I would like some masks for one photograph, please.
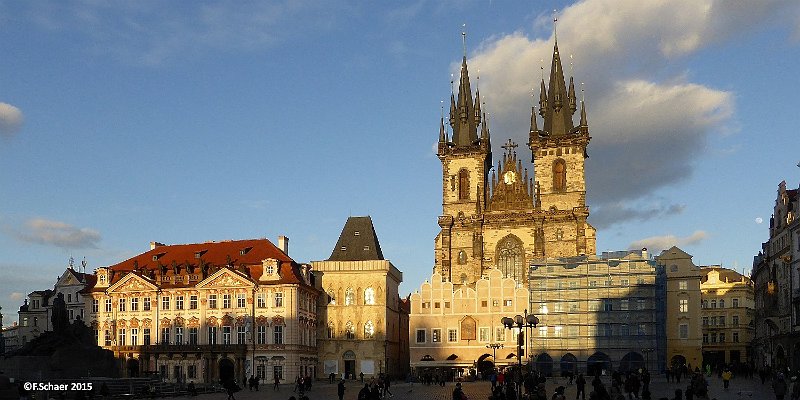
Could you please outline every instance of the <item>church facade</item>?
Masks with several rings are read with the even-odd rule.
[[[520,146],[509,139],[502,158],[493,170],[491,138],[486,119],[482,113],[479,92],[472,96],[466,58],[463,58],[457,94],[451,96],[449,122],[453,134],[446,131],[444,117],[441,122],[437,155],[442,163],[442,185],[443,213],[437,220],[441,230],[435,241],[435,271],[445,280],[458,285],[472,285],[490,269],[497,269],[522,285],[527,282],[527,263],[534,259],[550,257],[566,257],[595,253],[595,230],[587,221],[589,211],[585,201],[586,196],[584,165],[589,136],[584,105],[581,100],[580,123],[576,127],[572,121],[578,105],[572,78],[565,84],[560,55],[556,44],[553,56],[549,86],[542,79],[538,114],[543,120],[543,128],[539,130],[537,112],[532,108],[528,146],[536,167],[531,175],[524,167],[515,149]]]

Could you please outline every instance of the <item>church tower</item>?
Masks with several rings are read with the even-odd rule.
[[[568,213],[575,223],[575,253],[580,254],[592,254],[596,251],[594,244],[594,228],[587,224],[589,210],[586,205],[585,160],[588,156],[586,150],[590,138],[588,130],[584,101],[580,100],[580,120],[578,126],[573,125],[573,115],[578,110],[573,77],[566,86],[557,40],[554,49],[548,86],[542,78],[539,105],[539,114],[543,119],[543,129],[538,129],[536,112],[532,109],[529,143],[535,168],[534,178],[537,184],[537,202],[542,211],[560,214]]]
[[[443,117],[440,123],[439,140],[437,154],[442,163],[442,196],[443,214],[439,218],[440,233],[436,239],[436,263],[435,272],[439,272],[445,280],[464,275],[474,279],[474,270],[481,271],[482,243],[480,224],[480,217],[486,205],[487,175],[492,162],[491,147],[487,123],[481,112],[480,95],[477,89],[473,100],[465,53],[462,62],[457,93],[451,93],[449,121],[452,131],[452,138],[448,135]],[[458,271],[453,272],[454,264]]]
[[[443,117],[440,123],[437,154],[442,163],[442,215],[437,218],[441,231],[436,237],[434,272],[455,285],[472,285],[493,268],[522,285],[528,280],[528,266],[533,260],[556,257],[569,257],[595,253],[595,230],[587,221],[589,211],[585,203],[584,160],[589,139],[584,103],[580,102],[581,109],[579,125],[575,126],[573,116],[578,108],[573,79],[566,85],[557,44],[555,45],[548,89],[543,79],[539,113],[543,120],[543,129],[538,129],[538,115],[532,110],[528,145],[532,152],[533,178],[529,174],[517,152],[518,145],[510,139],[503,145],[503,158],[493,168],[490,134],[485,116],[481,111],[480,95],[477,89],[473,100],[465,54],[462,62],[457,93],[451,94],[449,121],[453,137],[448,134]]]

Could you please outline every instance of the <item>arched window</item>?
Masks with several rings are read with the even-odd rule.
[[[327,327],[327,337],[328,339],[332,339],[335,338],[335,329],[333,324],[331,322]]]
[[[504,277],[512,278],[519,282],[525,281],[524,266],[524,250],[520,239],[513,235],[508,235],[498,243],[496,252],[497,264],[497,268],[502,272]]]
[[[355,293],[353,289],[351,288],[347,288],[345,292],[345,305],[351,305],[355,304]]]
[[[458,176],[459,188],[459,197],[458,195],[459,200],[465,200],[469,199],[469,172],[465,169],[461,169]]]
[[[346,324],[345,329],[345,338],[348,339],[355,339],[355,329],[354,324],[350,321],[349,320]]]
[[[553,162],[553,192],[561,192],[566,190],[566,164],[564,160],[559,158]]]
[[[373,338],[375,334],[375,327],[372,321],[367,321],[367,322],[364,327],[364,337],[367,338]]]
[[[375,293],[374,289],[370,287],[370,288],[365,289],[364,294],[364,301],[366,305],[374,305],[375,303]]]

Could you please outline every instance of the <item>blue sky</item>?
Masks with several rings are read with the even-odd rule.
[[[461,30],[466,22],[469,68],[474,85],[478,76],[496,150],[509,137],[521,144],[528,131],[532,89],[549,67],[553,43],[553,9],[558,9],[558,41],[562,55],[570,54],[576,82],[583,82],[591,137],[587,177],[592,222],[598,229],[598,251],[678,245],[694,256],[695,263],[748,269],[767,233],[778,182],[797,188],[800,176],[796,123],[800,85],[800,6],[790,1],[731,2],[719,1],[485,1],[327,2],[303,0],[263,2],[190,2],[0,1],[0,305],[6,315],[19,306],[25,293],[51,287],[71,256],[87,260],[90,269],[112,264],[147,250],[150,240],[171,244],[287,235],[290,239],[290,255],[301,263],[328,258],[348,215],[372,215],[386,257],[405,273],[401,293],[413,292],[431,273],[437,214],[441,214],[440,163],[432,151],[438,135],[441,102],[450,96],[450,78],[462,56]]]

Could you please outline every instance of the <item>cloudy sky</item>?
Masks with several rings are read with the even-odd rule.
[[[508,138],[524,144],[532,99],[549,68],[554,42],[554,14],[565,71],[584,89],[591,137],[587,163],[589,219],[598,229],[598,251],[679,246],[695,256],[695,262],[748,270],[766,235],[779,181],[795,189],[800,181],[796,119],[800,89],[800,3],[793,1],[734,2],[705,0],[669,1],[608,0],[516,2],[502,1],[330,2],[293,0],[266,2],[17,2],[0,0],[0,304],[5,314],[18,308],[26,292],[51,287],[72,255],[78,264],[85,256],[90,270],[118,262],[148,249],[150,240],[169,244],[288,235],[291,255],[301,263],[328,258],[348,215],[372,215],[385,254],[404,272],[403,294],[413,291],[431,274],[437,215],[441,213],[440,164],[432,150],[438,135],[441,102],[450,96],[450,82],[463,54],[461,31],[466,23],[468,60],[474,86],[478,78],[496,148]]]

